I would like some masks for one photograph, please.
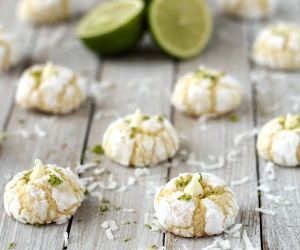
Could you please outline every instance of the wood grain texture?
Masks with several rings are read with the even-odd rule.
[[[101,143],[102,136],[108,125],[120,116],[132,113],[137,107],[150,114],[163,114],[170,118],[181,136],[181,149],[195,154],[197,160],[209,162],[208,155],[225,157],[234,146],[233,139],[240,133],[260,126],[275,116],[291,112],[299,114],[300,72],[289,73],[267,70],[257,66],[249,61],[249,51],[256,32],[268,23],[278,20],[287,20],[300,23],[300,0],[281,1],[280,10],[271,18],[262,21],[252,22],[230,19],[217,12],[216,1],[211,1],[215,17],[215,33],[207,50],[199,57],[189,61],[179,62],[166,57],[156,50],[147,36],[139,49],[123,56],[112,58],[104,58],[103,64],[82,46],[73,34],[78,16],[69,23],[36,29],[24,26],[14,19],[17,0],[0,0],[0,22],[6,27],[18,32],[24,39],[26,60],[10,72],[0,75],[0,131],[4,129],[13,132],[24,129],[34,133],[34,127],[37,123],[47,134],[46,138],[39,138],[34,135],[29,139],[19,137],[12,137],[5,141],[0,148],[0,191],[3,195],[7,174],[12,175],[32,166],[34,158],[41,158],[44,162],[73,167],[77,164],[84,149],[87,156],[85,162],[92,161],[90,151],[93,146]],[[150,168],[150,175],[140,178],[137,183],[124,192],[102,191],[105,198],[115,205],[123,208],[136,209],[134,214],[112,208],[101,216],[99,209],[99,200],[89,195],[68,225],[50,225],[40,228],[21,224],[5,215],[2,198],[0,201],[0,249],[6,249],[10,241],[15,241],[17,245],[15,249],[41,249],[54,250],[63,248],[63,233],[67,231],[70,235],[68,250],[109,249],[135,250],[146,249],[152,245],[160,246],[165,245],[168,250],[183,250],[202,249],[214,241],[213,237],[198,239],[185,239],[160,232],[150,232],[144,225],[144,214],[153,210],[153,191],[169,179],[183,172],[201,172],[200,168],[184,164],[169,168],[164,164]],[[226,161],[224,169],[209,171],[229,182],[249,176],[251,181],[233,188],[237,195],[240,207],[237,223],[242,223],[256,249],[300,250],[300,217],[299,213],[300,201],[299,168],[290,168],[276,167],[276,180],[270,183],[272,194],[279,195],[292,203],[288,206],[277,206],[263,194],[259,197],[257,191],[258,179],[263,177],[265,162],[256,155],[254,138],[245,143],[242,152],[235,162]],[[86,75],[89,79],[99,78],[101,87],[109,80],[115,87],[99,90],[97,94],[101,94],[102,98],[90,98],[77,112],[61,117],[53,117],[38,113],[26,111],[14,106],[14,89],[21,72],[26,65],[48,61],[67,66]],[[230,122],[227,116],[209,121],[206,130],[201,130],[197,120],[186,116],[172,109],[169,100],[174,81],[187,72],[193,70],[201,64],[225,70],[239,79],[243,87],[244,99],[240,108],[234,112],[239,117],[239,121],[235,123]],[[99,167],[106,167],[114,176],[120,186],[127,183],[129,177],[135,177],[134,170],[113,163],[105,158]],[[108,240],[101,225],[103,221],[115,219],[119,227],[115,240]],[[97,4],[99,0],[78,1],[76,8],[81,13],[90,7]],[[260,206],[270,208],[278,213],[273,217],[256,213],[254,209]],[[244,244],[240,238],[230,238],[232,249],[244,249]],[[297,186],[298,190],[289,192],[282,190],[287,186]],[[103,175],[101,179],[106,180],[109,175]],[[121,224],[129,220],[130,224]],[[127,238],[132,238],[127,242],[123,242]]]
[[[239,117],[239,121],[235,123],[230,122],[227,116],[209,121],[206,130],[201,130],[198,120],[187,117],[182,114],[175,111],[174,122],[178,132],[188,138],[182,145],[183,149],[196,154],[196,159],[200,161],[210,162],[207,156],[212,155],[216,157],[222,156],[226,159],[227,153],[234,148],[233,140],[241,132],[252,130],[254,126],[253,116],[251,87],[249,79],[249,72],[247,48],[247,35],[245,27],[243,23],[232,20],[216,13],[215,32],[208,49],[200,57],[188,62],[184,62],[178,63],[178,77],[185,73],[194,70],[201,64],[226,71],[236,77],[241,82],[244,98],[241,107],[233,113]],[[249,236],[254,246],[260,249],[260,225],[259,216],[253,211],[258,205],[258,198],[255,190],[257,183],[256,163],[254,145],[254,138],[245,144],[245,148],[235,162],[226,161],[224,168],[208,172],[215,174],[225,180],[228,184],[232,181],[241,179],[248,176],[250,177],[250,181],[243,185],[234,187],[233,188],[237,196],[240,211],[235,223],[242,223]],[[214,239],[211,237],[196,239],[184,239],[167,233],[166,238],[166,243],[167,249],[201,249],[213,243]],[[170,174],[170,179],[184,172],[199,172],[203,171],[200,167],[190,166],[183,164],[178,168],[171,169]],[[243,248],[244,246],[241,239],[230,237],[231,249]]]
[[[39,158],[46,163],[53,163],[65,167],[75,167],[80,158],[88,124],[91,104],[88,100],[79,110],[69,115],[58,117],[49,116],[44,114],[23,110],[18,107],[14,107],[8,125],[7,129],[9,133],[24,129],[34,133],[34,126],[39,125],[46,133],[46,138],[39,138],[35,135],[28,139],[17,137],[10,138],[2,145],[0,163],[1,167],[0,172],[2,177],[8,174],[13,175],[25,169],[31,168],[33,163],[34,159]],[[36,49],[32,48],[32,53],[34,50],[33,62],[46,62],[50,60],[58,64],[62,64],[75,70],[80,71],[95,73],[98,66],[98,60],[83,48],[79,43],[73,32],[74,24],[65,24],[67,23],[53,27],[43,28]],[[4,211],[3,204],[3,199],[1,199],[0,206],[1,221],[0,236],[1,249],[5,249],[10,241],[15,241],[17,245],[15,249],[63,249],[63,233],[67,230],[68,223],[61,225],[49,225],[39,228],[29,225],[24,225],[7,216]],[[61,32],[61,38],[51,44],[49,40],[58,33],[56,32]],[[7,181],[1,178],[1,193],[3,193],[5,185]]]
[[[135,185],[131,187],[125,192],[107,191],[103,191],[104,197],[113,203],[124,208],[136,209],[135,213],[127,213],[121,210],[117,211],[111,208],[108,212],[101,215],[99,209],[99,199],[88,197],[74,218],[71,229],[69,249],[145,249],[154,244],[158,246],[162,245],[162,232],[149,232],[144,225],[144,215],[147,211],[151,211],[153,207],[153,196],[146,193],[163,184],[167,175],[167,168],[162,166],[157,166],[150,169],[150,175],[143,178]],[[116,112],[121,116],[132,113],[137,107],[147,114],[163,114],[170,117],[170,110],[169,101],[167,97],[171,88],[173,73],[173,63],[169,60],[157,53],[147,46],[143,46],[140,50],[133,53],[133,55],[110,59],[105,60],[102,71],[101,80],[109,80],[114,82],[116,87],[109,91],[103,98],[96,111],[112,111]],[[103,134],[109,124],[117,118],[113,116],[105,116],[98,120],[94,117],[91,126],[88,143],[88,149],[101,142]],[[100,165],[111,171],[120,185],[126,184],[129,177],[134,176],[134,169],[129,168],[115,164],[109,160]],[[120,230],[114,233],[118,238],[114,240],[108,240],[105,234],[105,230],[100,226],[103,222],[111,219],[116,220]],[[140,89],[145,87],[146,83],[149,89],[142,93]],[[130,225],[122,225],[122,222],[131,221]],[[128,237],[132,239],[127,242],[123,242]],[[106,175],[103,179],[107,179]],[[136,220],[136,224],[132,222]]]
[[[273,201],[267,199],[266,194],[262,193],[261,198],[261,206],[276,211],[277,215],[271,216],[262,214],[262,235],[263,249],[279,249],[286,250],[293,249],[297,250],[300,249],[300,240],[299,236],[300,232],[300,214],[299,216],[300,200],[299,184],[300,174],[299,167],[295,168],[287,168],[275,166],[276,180],[265,184],[270,186],[272,195],[280,196],[284,199],[291,202],[289,206],[278,205]],[[300,103],[292,98],[299,98],[300,88],[299,82],[300,76],[300,72],[284,72],[267,70],[253,64],[251,72],[256,95],[255,98],[257,126],[260,127],[269,120],[277,116],[289,113],[300,113],[299,105]],[[300,1],[287,0],[289,1],[280,2],[280,8],[277,14],[269,20],[257,23],[252,26],[248,25],[250,45],[256,35],[255,34],[267,24],[282,20],[290,22],[300,23]],[[263,178],[266,162],[259,157],[259,165],[260,177]],[[296,186],[299,190],[288,192],[283,190],[288,186]]]
[[[19,49],[19,54],[24,53],[23,60],[22,60],[10,70],[6,72],[0,72],[0,104],[1,108],[0,117],[0,131],[3,130],[9,114],[13,101],[13,97],[16,81],[21,71],[25,65],[26,58],[30,52],[30,50],[35,46],[30,44],[32,38],[36,36],[37,32],[33,30],[29,27],[22,26],[15,17],[16,14],[15,11],[17,0],[13,0],[9,1],[0,1],[0,24],[8,31],[16,35],[20,39],[18,43]],[[20,44],[20,40],[23,40]]]

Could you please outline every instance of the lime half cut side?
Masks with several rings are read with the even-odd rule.
[[[111,1],[108,1],[101,4],[86,15],[80,22],[76,32],[79,37],[87,47],[100,54],[113,54],[124,51],[134,46],[139,40],[141,36],[143,27],[143,22],[144,2],[141,0],[115,0]]]
[[[200,53],[207,44],[210,39],[212,31],[212,17],[211,12],[207,4],[206,0],[153,0],[150,5],[148,16],[151,32],[158,46],[168,54],[175,57],[183,59],[193,57]]]

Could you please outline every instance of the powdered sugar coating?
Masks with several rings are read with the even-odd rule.
[[[227,13],[229,14],[240,18],[257,19],[266,17],[272,14],[277,8],[278,4],[278,0],[219,0],[221,8]]]
[[[193,225],[192,227],[193,220],[193,216],[195,208],[195,204],[192,200],[184,202],[177,199],[184,193],[182,192],[175,192],[168,196],[162,198],[159,204],[155,204],[156,215],[160,223],[166,230],[170,231],[176,227],[181,228],[178,233],[182,234],[187,237],[193,233]]]
[[[46,173],[41,178],[33,180],[28,179],[32,170],[26,170],[16,175],[6,186],[4,196],[4,207],[8,215],[23,223],[35,224],[62,223],[66,222],[77,210],[84,198],[84,188],[81,184],[77,176],[68,169],[61,168],[54,165],[45,165]],[[57,186],[53,186],[49,181],[50,175],[54,175],[63,182]]]
[[[16,94],[16,103],[25,108],[30,109],[34,109],[45,112],[56,114],[63,114],[68,113],[78,108],[84,101],[86,97],[86,80],[69,69],[64,67],[55,65],[49,63],[46,65],[37,65],[30,68],[24,72],[19,81]]]
[[[283,166],[295,166],[299,165],[299,161],[300,151],[299,147],[300,143],[300,116],[296,115],[294,116],[288,115],[284,117],[279,117],[272,120],[263,126],[258,137],[257,145],[257,149],[260,156],[267,160]],[[295,127],[286,127],[285,124],[288,119],[296,119]]]
[[[205,193],[200,196],[194,196],[184,193],[185,188],[191,180],[194,175],[200,176],[198,175],[200,174],[184,173],[172,179],[158,191],[155,197],[154,204],[154,208],[159,222],[164,229],[177,235],[185,237],[201,237],[207,235],[213,235],[221,233],[228,227],[233,224],[238,211],[238,207],[235,195],[231,189],[226,186],[225,182],[213,174],[205,173],[201,173],[202,178],[199,181]]]
[[[202,66],[193,73],[189,73],[180,78],[177,83],[173,92],[171,99],[172,104],[179,110],[193,116],[197,116],[205,114],[208,115],[221,115],[229,112],[238,107],[241,101],[241,94],[240,85],[235,78],[223,72]]]
[[[225,222],[224,224],[225,217],[222,211],[214,202],[207,198],[206,198],[202,201],[207,211],[205,215],[205,231],[208,235],[212,235],[219,234],[223,232],[225,228]]]
[[[19,61],[20,57],[20,50],[17,42],[17,38],[15,34],[11,33],[6,30],[0,25],[0,74],[2,70],[3,71],[7,70],[13,66]]]
[[[293,24],[285,23],[278,23],[269,26],[262,30],[258,35],[253,46],[252,51],[252,57],[255,62],[260,65],[274,69],[294,70],[300,68],[300,27]]]
[[[23,21],[31,23],[36,24],[52,23],[64,20],[70,17],[71,13],[70,6],[73,1],[69,0],[42,0],[44,1],[36,0],[21,0],[19,5],[18,12],[19,18]]]
[[[175,129],[167,119],[160,116],[147,116],[140,114],[134,114],[119,119],[111,124],[106,131],[103,138],[103,145],[106,155],[118,163],[127,166],[143,166],[154,165],[158,163],[174,156],[179,148],[179,140]],[[142,117],[137,124],[134,125],[137,115]]]

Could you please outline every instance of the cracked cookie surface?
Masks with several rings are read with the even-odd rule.
[[[111,124],[106,131],[103,137],[103,147],[106,155],[116,162],[122,165],[135,167],[136,166],[150,166],[166,160],[174,156],[179,148],[179,140],[176,132],[173,126],[165,117],[156,115],[152,116],[144,115],[138,110],[133,114],[119,119]]]
[[[262,128],[258,136],[257,145],[257,149],[260,156],[265,159],[279,165],[286,166],[295,166],[299,165],[300,161],[300,150],[299,146],[300,142],[300,115],[291,115],[289,114],[285,116],[278,117],[265,124]]]
[[[164,229],[177,235],[185,237],[202,237],[208,235],[213,235],[222,233],[228,227],[233,224],[238,212],[238,207],[235,195],[231,189],[226,186],[225,182],[216,176],[208,173],[186,173],[172,179],[158,191],[155,197],[154,204],[154,208],[159,222]]]
[[[19,18],[23,21],[35,24],[53,23],[64,20],[68,19],[70,16],[70,6],[71,0],[49,0],[45,1],[35,0],[21,0],[19,4],[18,11]]]
[[[65,114],[77,109],[84,101],[86,97],[86,80],[71,70],[67,68],[49,63],[45,65],[37,65],[30,68],[24,72],[19,81],[16,94],[16,101],[22,108],[31,109],[54,114]]]
[[[266,17],[273,13],[277,8],[278,4],[278,0],[219,0],[220,4],[221,7],[223,11],[233,16],[241,18],[257,19]]]
[[[26,170],[15,175],[13,179],[6,185],[4,195],[4,205],[6,213],[10,216],[23,223],[36,224],[44,224],[55,223],[59,224],[64,223],[73,215],[81,204],[84,198],[84,188],[81,184],[77,176],[69,169],[62,168],[55,165],[44,165],[40,160],[36,160],[34,169]]]
[[[263,66],[274,69],[292,70],[300,68],[300,27],[293,24],[287,23],[278,23],[269,26],[262,30],[258,35],[256,39],[252,48],[252,57],[255,62],[256,63]]]
[[[241,101],[241,94],[240,85],[236,79],[224,72],[212,69],[201,66],[194,72],[185,75],[179,79],[172,94],[171,101],[174,106],[179,110],[192,116],[209,115],[218,116],[229,112],[239,106]]]
[[[19,58],[19,49],[17,44],[17,40],[15,35],[11,33],[6,30],[0,25],[0,74],[2,70],[3,71],[7,70],[13,66],[18,62]]]

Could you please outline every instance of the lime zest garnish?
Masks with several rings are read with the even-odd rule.
[[[181,176],[176,180],[176,184],[175,182],[177,188],[184,188],[188,185],[192,178],[191,176],[188,176],[184,178]]]
[[[11,242],[10,242],[7,249],[10,250],[14,249],[16,247],[16,243],[13,241]]]
[[[232,115],[228,116],[228,120],[233,123],[234,123],[238,122],[239,118],[236,114],[230,114]]]
[[[138,130],[136,127],[132,127],[131,130],[130,138],[132,139],[135,138],[136,134],[137,134]]]
[[[181,195],[179,198],[178,196],[178,200],[181,200],[188,201],[192,199],[192,196],[187,194],[185,194]]]
[[[103,155],[105,151],[104,150],[102,146],[103,145],[97,144],[99,145],[95,145],[92,149],[92,152],[99,155]]]
[[[49,177],[48,181],[51,185],[52,187],[56,187],[58,186],[63,182],[60,178],[53,174],[50,174]]]

